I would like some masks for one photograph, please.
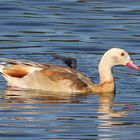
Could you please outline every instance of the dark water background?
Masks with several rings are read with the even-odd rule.
[[[63,55],[77,58],[78,62],[78,69],[86,74],[97,82],[98,82],[98,73],[97,69],[98,63],[103,53],[110,48],[115,47],[123,48],[128,51],[135,62],[140,66],[140,0],[0,0],[0,57],[26,59],[35,61],[52,63],[61,65],[62,63],[52,58],[49,54],[56,53]],[[37,91],[28,92],[24,91],[11,91],[6,88],[6,81],[0,76],[0,92],[0,139],[10,140],[23,139],[36,139],[47,140],[51,139],[55,140],[62,139],[99,140],[140,140],[140,73],[124,67],[118,67],[114,69],[116,81],[116,94],[113,101],[114,93],[98,95],[65,95],[61,93],[57,93],[54,95]],[[17,94],[17,96],[13,96],[13,94]]]

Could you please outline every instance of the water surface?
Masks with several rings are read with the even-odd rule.
[[[125,0],[121,1],[109,0],[105,1],[101,0],[49,0],[0,0],[0,57],[32,60],[39,62],[44,62],[63,65],[61,61],[56,60],[50,55],[55,53],[76,58],[78,62],[78,69],[86,74],[96,82],[99,82],[97,67],[100,59],[104,52],[110,48],[115,47],[123,48],[128,51],[135,62],[140,66],[140,50],[139,46],[140,42],[140,2],[136,0]],[[118,139],[125,140],[136,140],[140,139],[140,82],[139,73],[128,68],[120,67],[114,68],[114,73],[116,81],[116,93],[93,95],[95,94],[83,95],[68,95],[60,93],[53,94],[48,92],[34,91],[14,91],[10,89],[7,89],[5,80],[0,76],[0,92],[0,139],[10,140],[21,139],[51,139],[55,140],[62,139],[70,139],[91,140],[95,139],[104,140]]]

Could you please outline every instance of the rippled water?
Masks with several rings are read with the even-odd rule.
[[[137,0],[106,0],[45,0],[0,0],[0,57],[25,59],[42,62],[46,62],[63,65],[60,61],[53,59],[50,54],[54,53],[77,58],[78,62],[78,69],[86,74],[97,82],[98,82],[98,77],[97,66],[102,54],[111,47],[119,47],[125,49],[129,52],[136,63],[140,66],[140,2]],[[88,140],[90,139],[109,140],[113,139],[118,140],[136,140],[140,139],[140,82],[139,73],[130,69],[122,67],[118,67],[114,69],[116,81],[116,93],[93,95],[67,95],[60,93],[55,93],[55,94],[36,91],[13,91],[6,88],[6,81],[0,76],[0,88],[1,92],[0,97],[0,139],[10,140],[13,139],[51,139],[55,140],[62,139],[75,139]]]

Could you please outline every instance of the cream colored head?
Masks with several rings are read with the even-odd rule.
[[[139,71],[140,71],[140,68],[136,65],[134,64],[129,55],[125,50],[118,48],[113,48],[109,50],[103,55],[103,56],[99,64],[99,69],[100,79],[100,83],[103,83],[107,81],[113,81],[114,79],[112,73],[112,67],[120,65],[123,65]]]
[[[117,48],[113,48],[109,50],[103,55],[103,56],[101,60],[102,62],[103,60],[107,61],[107,64],[111,66],[111,67],[119,65],[125,65],[131,61],[130,57],[128,53],[122,49]]]
[[[104,63],[105,67],[107,67],[111,68],[115,66],[122,65],[130,67],[136,70],[140,70],[140,68],[135,65],[131,59],[129,55],[125,50],[118,48],[111,48],[113,49],[109,49],[103,56],[100,62],[100,63]]]

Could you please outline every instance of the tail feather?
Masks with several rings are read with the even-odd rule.
[[[63,56],[56,54],[51,55],[56,59],[58,59],[62,61],[68,66],[75,69],[77,68],[77,62],[76,58]]]
[[[5,58],[0,58],[0,73],[4,75],[8,75],[14,77],[21,77],[19,78],[23,77],[29,73],[31,73],[37,70],[41,70],[44,66],[41,64],[35,62],[23,60],[20,61],[20,60],[9,59]]]
[[[42,64],[31,61],[26,60],[22,60],[10,59],[4,58],[0,58],[0,66],[4,66],[17,65],[17,64],[22,65],[20,64],[25,65],[37,67],[43,67],[43,65]]]

